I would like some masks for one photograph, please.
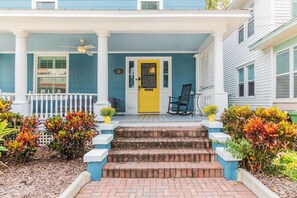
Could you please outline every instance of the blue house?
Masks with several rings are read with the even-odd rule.
[[[192,84],[192,93],[202,94],[200,98],[200,105],[214,104],[218,105],[221,111],[228,105],[227,94],[224,89],[223,52],[223,40],[235,30],[246,20],[251,16],[248,10],[232,10],[222,11],[205,10],[205,0],[44,0],[1,0],[0,6],[0,97],[9,97],[14,99],[13,110],[26,115],[37,113],[44,118],[70,110],[88,110],[98,112],[101,108],[110,106],[111,98],[116,98],[119,110],[127,114],[150,113],[167,113],[168,96],[179,96],[183,84]],[[204,82],[210,82],[207,87],[203,86]]]

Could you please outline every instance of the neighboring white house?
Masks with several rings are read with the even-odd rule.
[[[283,50],[278,47],[273,48],[273,45],[278,45],[279,43],[297,35],[297,32],[292,32],[284,39],[264,47],[259,47],[263,37],[268,38],[272,35],[279,36],[273,32],[276,29],[281,30],[288,26],[278,27],[291,20],[293,16],[296,16],[297,8],[297,1],[293,0],[235,0],[230,7],[231,10],[241,10],[247,9],[252,11],[252,16],[237,30],[232,33],[224,42],[224,74],[225,90],[229,95],[229,105],[250,105],[253,109],[261,106],[268,107],[274,105],[278,105],[285,110],[292,110],[297,108],[290,104],[297,104],[297,100],[293,95],[294,83],[292,71],[290,74],[290,79],[285,76],[281,77],[281,75],[289,73],[286,69],[284,73],[276,73],[276,67],[284,67],[276,64],[276,60],[283,62],[287,57],[286,53],[283,57],[277,53]],[[293,47],[290,51],[290,61],[293,61]],[[283,105],[282,103],[288,103],[289,101],[290,105]],[[292,47],[295,44],[291,43]]]

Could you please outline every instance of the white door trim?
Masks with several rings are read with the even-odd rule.
[[[160,101],[160,114],[165,114],[167,111],[168,100],[168,96],[172,96],[172,57],[166,56],[157,57],[155,56],[145,56],[141,57],[126,57],[126,63],[125,78],[126,76],[125,85],[125,110],[126,114],[138,114],[138,86],[137,82],[138,76],[138,61],[141,60],[160,60],[160,75],[159,79],[160,95],[159,97]],[[134,86],[133,88],[129,88],[129,64],[130,60],[134,62]],[[164,64],[163,66],[164,61],[168,61],[168,87],[164,88],[163,85],[163,80],[164,74],[163,70]]]

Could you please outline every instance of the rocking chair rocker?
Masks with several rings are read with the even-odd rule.
[[[192,84],[185,84],[184,86],[183,84],[181,95],[177,97],[173,97],[169,96],[169,101],[167,114],[177,115],[188,115],[192,114],[192,112],[188,112],[188,108],[189,104],[190,95]]]

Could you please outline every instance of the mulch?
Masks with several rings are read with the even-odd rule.
[[[82,158],[77,159],[68,161],[57,158],[56,154],[49,151],[47,147],[39,148],[33,160],[28,163],[24,165],[10,162],[6,162],[9,168],[0,167],[0,198],[8,198],[12,197],[17,198],[37,198],[58,197],[75,179],[80,173],[86,170],[85,164],[83,163]]]
[[[282,198],[296,198],[297,196],[297,183],[292,181],[290,178],[283,176],[270,176],[266,174],[254,174],[254,176],[258,179],[265,185],[270,189],[273,191]]]

